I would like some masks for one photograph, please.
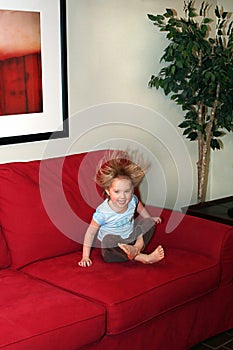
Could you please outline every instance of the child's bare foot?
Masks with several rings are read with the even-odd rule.
[[[145,264],[152,264],[161,261],[164,257],[164,250],[162,246],[160,244],[153,252],[149,254],[145,254],[141,253],[135,256],[135,260],[141,262]]]
[[[133,245],[131,245],[123,243],[119,243],[118,245],[127,255],[129,260],[133,260],[140,252],[139,248]]]

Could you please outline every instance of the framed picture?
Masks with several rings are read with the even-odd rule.
[[[67,57],[66,34],[66,7],[65,0],[1,0],[0,5],[1,30],[0,41],[0,145],[3,145],[60,138],[68,136],[68,102],[67,79]]]

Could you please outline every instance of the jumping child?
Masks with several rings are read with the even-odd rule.
[[[158,262],[164,258],[164,248],[160,245],[153,251],[149,254],[143,253],[145,247],[153,236],[156,224],[161,224],[161,217],[151,217],[143,205],[138,199],[134,193],[134,188],[138,186],[142,180],[148,167],[147,163],[141,161],[142,164],[139,165],[132,161],[129,153],[120,151],[114,151],[109,160],[103,159],[98,168],[95,179],[97,184],[103,189],[107,197],[97,208],[93,216],[84,238],[82,259],[77,264],[82,267],[88,267],[92,265],[92,261],[90,257],[91,249],[96,233],[98,239],[101,243],[101,250],[103,258],[105,262],[123,262],[129,260],[134,260],[146,264],[152,264]],[[143,218],[140,220],[134,220],[135,211]]]

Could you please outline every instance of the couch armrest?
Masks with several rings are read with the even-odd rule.
[[[221,267],[221,279],[222,283],[232,281],[233,277],[233,229],[231,226],[200,218],[188,215],[184,215],[178,212],[174,213],[177,217],[177,222],[180,222],[171,233],[166,233],[166,226],[173,211],[165,209],[161,212],[161,209],[150,206],[146,207],[152,216],[160,215],[163,220],[162,224],[157,226],[155,236],[149,247],[150,250],[155,243],[163,245],[165,249],[173,248],[187,250],[207,256],[218,261]]]

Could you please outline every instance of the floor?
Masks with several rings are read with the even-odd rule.
[[[215,336],[191,348],[190,350],[211,350],[209,349],[216,350],[232,350],[233,348],[233,329],[230,330]]]

